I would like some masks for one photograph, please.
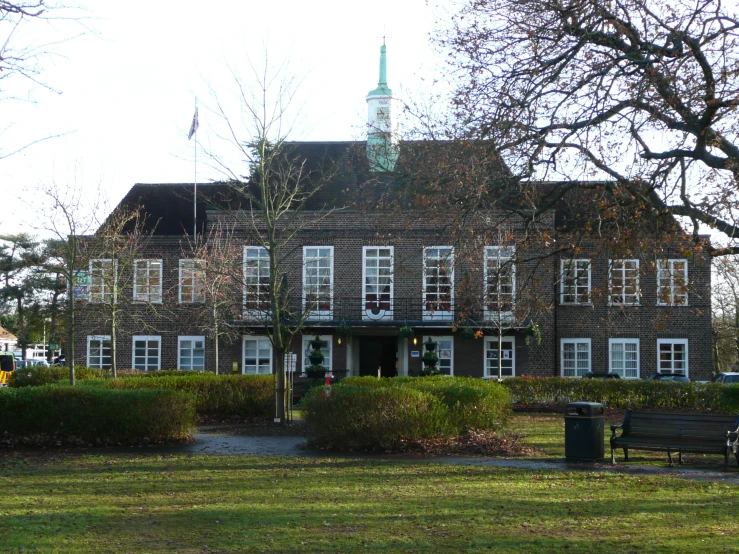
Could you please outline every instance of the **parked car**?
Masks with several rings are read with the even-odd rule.
[[[672,373],[656,373],[646,379],[648,380],[653,380],[675,382],[690,382],[690,379],[686,376],[682,374]]]
[[[31,359],[16,361],[16,363],[18,368],[24,368],[41,366],[42,367],[48,367],[49,365],[46,359],[40,358],[33,358]]]
[[[731,384],[739,383],[739,372],[723,372],[718,374],[714,380],[714,382],[720,383]]]
[[[584,378],[589,378],[612,379],[619,379],[621,378],[619,374],[611,372],[609,373],[597,373],[589,372],[584,375]]]

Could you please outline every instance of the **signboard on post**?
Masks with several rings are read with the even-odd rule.
[[[75,299],[86,299],[88,295],[89,279],[89,273],[86,271],[75,271],[73,279],[73,295]]]

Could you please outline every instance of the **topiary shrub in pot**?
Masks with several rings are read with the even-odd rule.
[[[311,365],[305,368],[305,372],[306,376],[312,379],[322,379],[326,376],[327,368],[322,365],[325,358],[321,350],[321,348],[323,341],[317,336],[309,343],[312,349],[308,357],[311,363]]]
[[[422,359],[424,366],[422,370],[422,375],[427,376],[440,374],[438,367],[438,356],[435,351],[437,343],[430,339],[424,342],[425,352]]]

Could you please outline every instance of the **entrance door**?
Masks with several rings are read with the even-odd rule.
[[[397,375],[397,337],[359,337],[360,346],[359,350],[360,368],[360,375],[377,376],[378,367],[381,368],[381,377],[392,377]]]

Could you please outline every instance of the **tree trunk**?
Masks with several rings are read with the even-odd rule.
[[[284,361],[285,357],[285,350],[284,345],[278,348],[275,348],[275,354],[276,392],[276,412],[275,421],[284,424],[285,422],[286,404],[286,395],[287,391]]]
[[[214,304],[213,311],[214,330],[215,354],[215,374],[218,375],[219,373],[219,330],[217,314],[217,310]]]
[[[739,296],[735,296],[735,337],[736,353],[737,361],[739,364]]]
[[[112,377],[117,377],[117,343],[116,339],[117,327],[117,314],[114,312],[112,312],[111,316],[111,363]]]
[[[76,382],[75,375],[75,324],[74,320],[75,316],[75,309],[73,285],[71,282],[70,287],[68,301],[68,339],[66,361],[69,367],[70,386],[75,386]]]
[[[21,342],[22,359],[25,360],[27,355],[27,343],[25,329],[25,321],[23,304],[23,300],[22,296],[17,299],[17,312],[18,320],[19,338],[19,342]]]

